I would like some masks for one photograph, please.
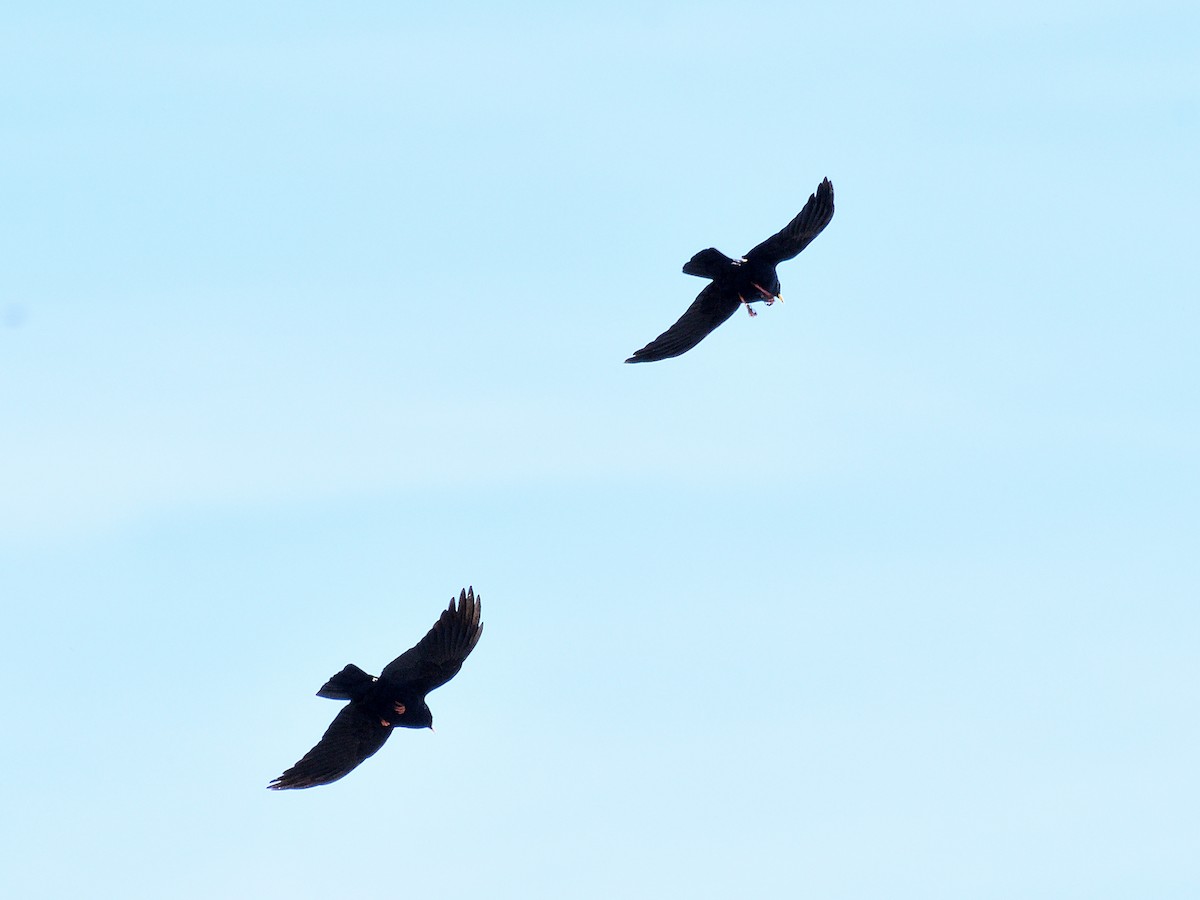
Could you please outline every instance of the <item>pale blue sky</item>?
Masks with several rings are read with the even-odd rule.
[[[1191,3],[795,4],[455,4],[36,5],[0,22],[0,240],[0,590],[7,610],[0,664],[5,683],[0,892],[16,897],[861,898],[1194,898],[1200,891],[1200,634],[1197,206],[1200,202],[1200,15]],[[277,795],[264,786],[315,742],[338,708],[313,692],[351,660],[374,672],[421,636],[453,593],[470,583],[483,595],[485,636],[457,679],[430,697],[438,733],[400,732],[364,767],[331,787]],[[838,214],[816,243],[780,271],[787,304],[736,317],[684,358],[636,367],[621,361],[673,322],[702,285],[678,269],[699,248],[741,253],[785,223],[825,175],[836,185]]]

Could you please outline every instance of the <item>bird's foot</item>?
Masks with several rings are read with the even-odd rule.
[[[741,294],[739,294],[739,300],[744,306],[746,310],[750,317],[756,317],[757,313],[753,309]]]
[[[396,702],[392,704],[394,710],[398,715],[402,715],[406,712],[406,708],[402,703]]]
[[[390,723],[386,720],[381,718],[380,722],[383,727],[390,727]]]

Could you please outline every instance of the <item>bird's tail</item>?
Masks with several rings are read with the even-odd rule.
[[[355,665],[349,664],[329,679],[317,693],[317,696],[339,700],[348,700],[353,698],[363,686],[373,681],[373,677]]]
[[[695,254],[683,267],[682,271],[686,274],[707,278],[714,279],[727,270],[735,261],[714,248],[708,248]]]

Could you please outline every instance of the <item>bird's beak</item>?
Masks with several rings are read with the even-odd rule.
[[[775,299],[782,303],[784,302],[784,299],[781,294],[775,294]]]

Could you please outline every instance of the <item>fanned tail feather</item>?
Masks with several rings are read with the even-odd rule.
[[[316,694],[321,697],[338,700],[350,700],[359,692],[362,687],[374,681],[374,677],[370,675],[355,665],[349,664],[329,679]]]

